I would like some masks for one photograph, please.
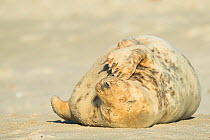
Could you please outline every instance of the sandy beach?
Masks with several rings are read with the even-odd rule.
[[[83,2],[72,0],[51,1],[49,0],[43,1],[21,0],[17,2],[9,0],[7,1],[2,1],[0,5],[0,110],[0,139],[105,139],[210,139],[210,49],[210,0],[204,0],[169,1],[159,0],[132,0],[128,1],[124,0],[107,1],[99,0],[84,0]],[[63,121],[53,113],[50,104],[50,97],[56,94],[64,100],[68,100],[76,84],[89,69],[97,58],[102,55],[111,47],[116,45],[119,40],[137,35],[152,35],[160,37],[166,40],[176,47],[186,56],[193,66],[200,80],[202,95],[202,100],[199,108],[192,118],[182,121],[166,124],[160,124],[149,128],[141,129],[118,129],[110,128],[90,127]]]
[[[53,114],[37,115],[23,115],[14,114],[6,116],[0,116],[1,122],[0,126],[1,134],[2,139],[9,139],[13,138],[18,139],[74,139],[87,139],[94,140],[100,139],[104,140],[107,139],[116,139],[120,140],[125,139],[125,140],[129,139],[133,140],[134,139],[159,139],[163,140],[174,139],[184,139],[188,140],[199,139],[201,140],[210,139],[210,115],[194,115],[191,119],[172,123],[168,124],[163,124],[155,125],[149,128],[140,128],[136,129],[128,128],[125,129],[121,128],[113,128],[93,127],[85,126],[78,124],[72,122],[62,121],[57,117]]]

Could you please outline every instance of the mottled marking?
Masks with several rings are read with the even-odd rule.
[[[85,98],[84,96],[85,100],[90,93],[88,92],[85,96]]]
[[[175,91],[171,91],[171,95],[174,96],[175,95]]]
[[[174,71],[178,69],[175,63],[172,63],[171,67]]]
[[[158,48],[154,47],[154,49],[153,47],[154,53],[160,54],[160,50]]]
[[[157,70],[151,68],[151,69],[148,70],[150,71],[152,75],[155,75],[159,73]]]
[[[160,59],[161,59],[161,56],[155,56]]]
[[[123,103],[127,101],[127,97],[124,96],[120,98],[119,101],[119,102]]]
[[[98,100],[100,100],[100,98],[98,96],[98,95],[94,97],[93,101],[92,101],[94,106],[97,107],[98,107],[99,103],[98,105]]]
[[[101,71],[100,70],[98,74],[99,74],[104,71],[107,71],[108,73],[109,67],[108,63],[107,65],[106,63]],[[103,63],[105,63],[109,60],[107,60]]]
[[[90,88],[90,84],[87,84],[87,88]]]
[[[93,113],[91,119],[93,123],[97,123],[97,118],[98,118],[96,109],[98,108],[95,109],[94,108]]]
[[[81,101],[82,97],[79,97],[76,102],[79,103]]]
[[[136,80],[140,82],[142,86],[146,88],[151,90],[151,87],[154,91],[155,89],[156,91],[159,86],[158,78],[159,74],[158,70],[156,70],[152,68],[147,68],[142,66],[138,66],[138,67],[135,72],[131,77],[130,80],[134,80],[134,81]]]
[[[135,100],[131,100],[127,101],[127,103],[133,103],[137,101]]]
[[[82,82],[83,81],[79,81],[76,86],[79,87],[81,86]]]
[[[113,114],[113,116],[118,116],[118,114]]]
[[[163,61],[159,62],[163,65],[166,70],[168,65],[163,62]]]
[[[137,44],[144,45],[142,42],[134,38],[132,38],[135,42]]]
[[[149,78],[154,86],[157,87],[158,86],[158,82],[156,78],[151,75],[148,75]]]

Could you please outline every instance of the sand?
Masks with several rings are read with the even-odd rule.
[[[59,1],[51,0],[38,0],[34,1],[30,0],[24,0],[16,1],[9,0],[1,2],[0,7],[0,114],[0,139],[37,139],[41,138],[48,139],[110,139],[136,139],[140,138],[155,139],[209,139],[210,135],[210,70],[210,0],[179,0],[175,1],[153,0],[142,0],[138,1],[134,0],[109,0],[105,1],[101,0],[86,0],[82,1],[70,0],[63,0]],[[74,124],[65,123],[53,113],[50,104],[50,100],[51,96],[56,95],[60,96],[63,100],[68,100],[76,84],[87,71],[98,57],[104,54],[107,49],[115,45],[120,39],[139,35],[152,35],[160,37],[168,41],[179,49],[188,59],[194,67],[198,75],[201,84],[202,96],[202,100],[199,108],[192,119],[174,123],[157,125],[146,129],[121,129],[90,127]]]
[[[37,115],[23,115],[14,114],[6,116],[0,116],[1,122],[0,126],[1,134],[2,139],[8,139],[12,138],[19,139],[42,139],[40,138],[47,139],[86,139],[90,140],[95,139],[120,139],[118,140],[127,139],[167,139],[184,139],[188,140],[195,139],[210,139],[210,115],[196,115],[191,118],[192,119],[172,123],[168,124],[161,124],[148,128],[137,128],[139,129],[129,128],[124,129],[122,128],[113,128],[93,127],[85,126],[71,122],[66,121],[62,121],[53,114]]]

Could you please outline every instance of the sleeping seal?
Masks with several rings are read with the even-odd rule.
[[[69,101],[63,101],[56,96],[51,98],[51,104],[54,111],[57,115],[66,120],[74,121],[84,125],[110,127],[137,128],[149,127],[155,124],[162,123],[167,123],[189,118],[190,116],[194,114],[198,107],[201,99],[199,81],[193,68],[189,62],[178,50],[162,39],[152,36],[139,36],[126,39],[119,42],[117,46],[110,49],[105,55],[98,59],[92,67],[76,86]]]

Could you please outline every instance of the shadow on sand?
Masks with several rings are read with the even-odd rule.
[[[76,124],[81,126],[85,126],[83,125],[82,124],[71,121],[65,121],[57,120],[55,121],[46,121],[49,122],[57,123],[66,124]],[[190,120],[196,118],[194,117],[190,117],[186,119],[183,119],[185,120]],[[171,122],[168,124],[176,122],[183,121],[183,120],[179,120],[177,121]],[[153,126],[155,125],[150,126],[149,128]],[[158,125],[160,124],[155,124]],[[93,125],[93,127],[94,127],[94,126]]]
[[[181,120],[173,121],[176,122],[177,122],[185,120],[190,120],[196,118],[194,117],[189,117],[189,118]],[[173,123],[172,121],[171,123]]]
[[[49,122],[57,123],[66,124],[76,124],[81,125],[81,124],[71,121],[65,121],[58,120],[54,121],[46,121]]]

